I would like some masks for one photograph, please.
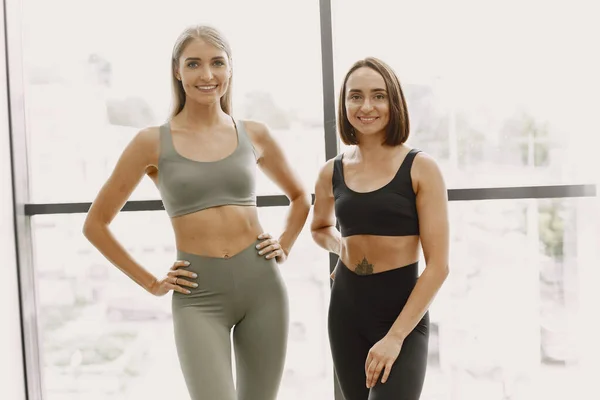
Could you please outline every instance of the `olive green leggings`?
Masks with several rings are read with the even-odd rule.
[[[192,281],[198,284],[198,288],[190,288],[191,294],[173,292],[172,306],[175,340],[180,364],[191,400],[276,400],[284,366],[288,332],[288,304],[287,291],[280,275],[277,263],[273,259],[268,260],[258,254],[255,248],[257,242],[230,258],[218,258],[195,255],[178,251],[178,259],[190,261],[190,265],[184,269],[197,273],[198,277]],[[234,387],[231,354],[231,338],[233,338],[236,370],[236,383]]]

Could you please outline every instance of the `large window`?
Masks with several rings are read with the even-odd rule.
[[[451,240],[451,274],[431,309],[432,333],[430,344],[430,361],[423,398],[428,400],[525,399],[559,400],[581,393],[585,399],[595,398],[588,392],[593,383],[588,374],[600,347],[595,339],[591,340],[590,332],[597,333],[599,293],[588,282],[598,280],[597,266],[598,208],[596,199],[543,199],[539,200],[500,200],[452,203],[450,209],[452,233]]]
[[[600,301],[596,288],[586,283],[597,279],[597,212],[595,199],[541,200],[461,202],[452,203],[450,211],[452,228],[452,274],[431,310],[430,360],[424,395],[426,400],[517,399],[562,399],[578,385],[590,385],[583,377],[597,344],[589,341],[591,333],[597,331],[598,318],[592,307]],[[80,234],[83,215],[33,216],[34,256],[39,294],[43,371],[46,398],[52,400],[88,398],[117,399],[144,398],[150,393],[169,395],[175,386],[184,400],[186,395],[174,348],[169,297],[155,298],[148,294],[106,261]],[[290,343],[281,394],[282,399],[332,399],[332,369],[326,330],[326,314],[329,292],[326,253],[316,249],[306,228],[302,233],[290,259],[281,269],[289,291],[291,308]],[[156,275],[163,274],[173,260],[175,252],[168,218],[161,212],[121,213],[115,221],[114,230],[132,255]],[[280,230],[286,208],[261,208],[260,216],[267,230],[275,232]],[[149,386],[151,382],[169,381],[169,387]]]
[[[312,191],[320,166],[338,151],[334,126],[336,101],[343,75],[355,60],[377,55],[396,69],[405,91],[411,119],[410,144],[432,154],[442,167],[452,199],[469,200],[451,202],[451,275],[432,306],[429,366],[422,400],[508,400],[598,398],[594,372],[600,357],[598,303],[600,217],[596,189],[600,167],[592,140],[598,129],[599,59],[592,50],[600,33],[591,2],[579,0],[542,3],[531,0],[505,1],[314,0],[285,2],[280,0],[160,1],[6,0],[10,18],[21,4],[20,24],[8,24],[9,38],[22,38],[22,45],[9,43],[7,56],[24,70],[8,70],[13,102],[22,91],[25,103],[11,104],[13,116],[24,106],[26,119],[12,118],[12,141],[21,143],[17,132],[26,132],[27,151],[14,143],[15,183],[28,182],[29,193],[16,185],[17,200],[26,198],[25,218],[17,218],[24,339],[30,395],[43,400],[188,398],[175,351],[169,295],[158,299],[148,294],[102,257],[82,236],[84,202],[91,202],[129,140],[143,127],[164,123],[170,108],[170,52],[178,33],[189,24],[206,23],[221,29],[232,44],[234,117],[267,122],[306,187]],[[336,393],[326,326],[332,258],[312,242],[307,224],[282,272],[290,297],[290,333],[287,359],[280,400],[344,400]],[[153,211],[122,212],[113,223],[114,233],[132,255],[154,274],[163,275],[177,253],[167,213],[152,205]],[[280,196],[258,210],[264,227],[275,235],[281,231],[286,210]],[[158,192],[149,179],[143,180],[131,200],[159,199]],[[282,192],[259,173],[259,201]],[[509,193],[499,187],[521,187]],[[544,186],[542,193],[527,186]]]
[[[91,2],[23,0],[23,65],[31,203],[67,203],[91,201],[111,171],[122,150],[139,129],[163,123],[169,114],[171,49],[178,34],[189,24],[206,23],[221,29],[233,46],[233,109],[235,118],[257,120],[267,123],[306,186],[311,191],[319,168],[325,161],[320,43],[319,6],[317,0],[285,4],[277,0],[202,2],[178,0],[174,2],[112,1]],[[169,298],[153,299],[110,264],[80,235],[84,215],[34,215],[32,225],[35,283],[38,293],[40,350],[45,400],[92,398],[111,399],[151,398],[163,389],[148,382],[179,382],[163,387],[165,396],[186,396],[174,349]],[[326,337],[325,322],[329,291],[328,255],[314,247],[309,233],[303,232],[288,263],[281,267],[291,298],[290,346],[281,394],[285,399],[330,399],[333,395],[333,374]],[[114,228],[127,249],[156,275],[162,274],[176,253],[170,225],[165,212],[119,214]],[[262,224],[278,235],[286,209],[270,208],[260,210]],[[144,179],[132,196],[132,200],[157,199],[159,194],[149,179]],[[258,195],[282,193],[262,174],[258,174]],[[47,19],[58,10],[69,10],[57,18]]]
[[[311,188],[319,167],[324,163],[321,64],[318,1],[284,2],[275,0],[202,2],[183,0],[153,2],[137,1],[23,0],[23,57],[31,192],[30,201],[40,203],[90,201],[107,177],[124,147],[137,131],[147,126],[162,124],[167,118],[171,102],[170,81],[171,51],[177,35],[189,24],[206,23],[219,28],[229,40],[233,49],[233,65],[234,117],[242,119],[254,119],[267,123],[277,138],[285,145],[288,155],[304,183]],[[155,199],[156,191],[150,180],[144,180],[133,195],[133,199]],[[258,194],[280,193],[278,188],[262,176],[258,183]],[[69,10],[50,18],[58,10]]]
[[[465,0],[451,1],[374,0],[369,2],[367,16],[364,2],[356,0],[333,0],[334,55],[337,91],[346,72],[355,61],[368,56],[376,56],[390,64],[399,76],[407,99],[411,122],[410,145],[423,149],[440,161],[450,188],[513,186],[586,183],[596,180],[595,154],[588,144],[600,127],[600,123],[594,110],[598,105],[600,59],[590,49],[596,47],[596,38],[600,36],[600,26],[591,19],[595,9],[594,2],[576,1],[559,1],[549,4],[531,0],[494,2]]]
[[[158,298],[150,295],[108,262],[81,236],[82,214],[68,215],[40,215],[32,218],[34,258],[39,296],[39,317],[45,400],[112,399],[146,399],[163,396],[188,399],[175,351],[172,328],[170,295]],[[333,373],[325,324],[329,297],[328,259],[326,253],[315,249],[309,232],[306,228],[300,236],[288,261],[280,267],[290,296],[290,327],[288,355],[280,395],[282,399],[297,400],[308,399],[327,400],[333,397]],[[164,212],[134,212],[121,214],[115,219],[113,231],[134,258],[157,276],[164,275],[176,257],[170,222]],[[269,232],[280,232],[287,207],[269,207],[260,210],[261,223]]]

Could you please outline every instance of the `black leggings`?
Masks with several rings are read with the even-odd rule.
[[[386,383],[381,383],[382,371],[376,385],[369,390],[366,386],[365,363],[369,351],[373,345],[385,336],[402,310],[416,283],[418,276],[418,263],[387,271],[370,275],[357,275],[346,267],[342,262],[338,260],[330,302],[328,320],[328,330],[335,371],[345,400],[418,400],[421,394],[427,365],[429,329],[429,317],[428,312],[404,341],[400,354],[393,366]]]

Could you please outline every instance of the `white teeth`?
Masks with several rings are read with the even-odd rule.
[[[366,122],[371,122],[375,120],[377,118],[375,117],[359,117],[360,120]]]
[[[210,86],[196,86],[198,89],[203,90],[211,90],[217,87],[215,86],[217,85],[214,85]]]

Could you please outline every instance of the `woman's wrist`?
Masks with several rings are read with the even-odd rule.
[[[158,279],[155,277],[153,277],[151,281],[141,286],[146,290],[146,291],[152,294],[154,294],[154,289],[155,289],[158,282]]]
[[[286,256],[289,255],[290,252],[293,245],[292,243],[287,243],[287,242],[283,235],[278,239],[278,240],[280,248],[285,254]]]

